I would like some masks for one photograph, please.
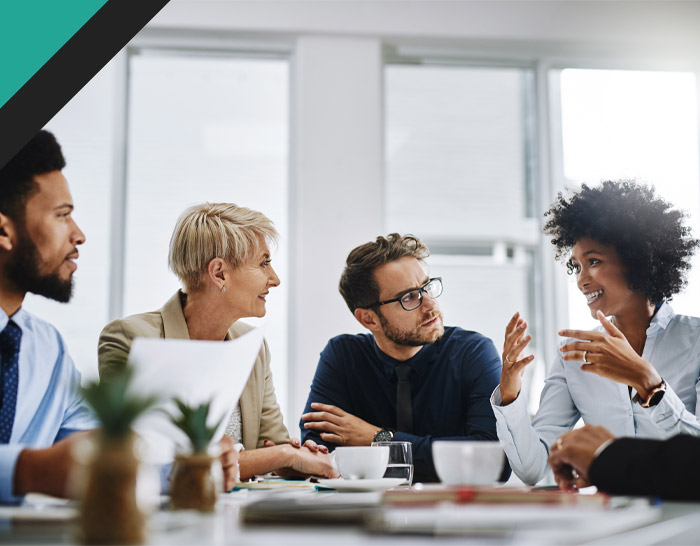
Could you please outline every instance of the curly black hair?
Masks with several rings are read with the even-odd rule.
[[[0,212],[16,219],[23,219],[26,202],[29,198],[38,188],[33,176],[43,174],[58,170],[62,170],[66,164],[61,148],[54,135],[49,131],[41,130],[4,166],[0,170]]]
[[[692,236],[691,229],[683,224],[685,214],[672,208],[671,204],[656,196],[653,188],[631,181],[605,181],[594,188],[584,184],[579,191],[566,198],[560,192],[555,202],[544,215],[551,217],[543,228],[544,233],[553,237],[551,241],[556,248],[556,259],[560,260],[567,255],[578,240],[585,237],[615,248],[620,257],[630,289],[642,293],[655,305],[669,299],[687,285],[686,274],[691,267],[690,259],[700,242]],[[571,262],[567,260],[568,273],[572,273]]]

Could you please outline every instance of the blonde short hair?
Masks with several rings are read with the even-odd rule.
[[[168,260],[169,267],[184,285],[186,290],[197,290],[201,285],[210,260],[218,257],[223,259],[235,268],[248,261],[259,247],[261,237],[267,244],[276,243],[278,234],[272,221],[259,212],[230,203],[205,203],[188,207],[179,218],[170,241]]]

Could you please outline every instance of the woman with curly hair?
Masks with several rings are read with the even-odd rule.
[[[517,312],[507,325],[502,359],[503,367],[500,382],[491,399],[497,421],[497,432],[514,472],[526,483],[534,484],[545,477],[550,444],[557,450],[560,435],[573,427],[581,417],[587,424],[606,426],[614,435],[661,439],[682,433],[700,436],[700,407],[697,403],[700,386],[700,318],[676,315],[667,302],[684,287],[692,255],[699,243],[683,223],[683,214],[655,195],[653,189],[627,181],[607,181],[596,187],[584,186],[567,198],[560,194],[546,215],[551,217],[543,229],[556,247],[556,259],[566,259],[568,274],[574,274],[591,313],[602,324],[593,331],[563,330],[558,334],[565,338],[543,389],[537,414],[530,423],[526,402],[520,392],[524,369],[535,357],[521,355],[532,337],[526,333],[527,323]],[[587,485],[582,478],[577,485]]]

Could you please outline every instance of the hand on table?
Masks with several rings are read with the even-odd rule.
[[[303,446],[314,452],[328,453],[328,448],[324,445],[319,445],[314,441],[309,439],[304,442]],[[291,438],[288,444],[293,447],[298,448],[302,447],[299,438]],[[273,447],[277,444],[269,440],[264,440],[263,447]]]
[[[588,473],[596,452],[601,445],[609,440],[614,440],[615,436],[605,428],[601,426],[586,425],[582,428],[568,432],[560,436],[550,449],[549,464],[554,474],[555,479],[560,489],[572,491],[584,487],[590,486]]]
[[[502,360],[503,366],[499,386],[503,406],[513,402],[519,395],[522,385],[522,377],[526,366],[534,359],[534,355],[522,356],[523,351],[531,339],[530,334],[526,335],[527,322],[517,312],[511,319],[506,327]]]
[[[304,428],[320,432],[322,440],[342,446],[366,446],[371,444],[374,439],[374,435],[381,429],[333,405],[318,403],[311,403],[311,409],[318,410],[301,415],[304,422]]]
[[[329,454],[311,450],[305,446],[298,447],[284,446],[286,450],[283,466],[275,471],[279,475],[283,477],[304,477],[314,476],[326,478],[335,478],[339,477],[339,472],[332,466]]]
[[[219,442],[219,446],[221,450],[220,458],[223,471],[223,481],[224,491],[228,491],[232,489],[238,481],[240,483],[240,471],[238,462],[239,454],[231,437],[225,435]]]
[[[585,362],[581,367],[583,371],[595,373],[603,377],[634,387],[642,398],[646,398],[653,388],[662,383],[662,378],[651,364],[639,356],[619,329],[608,320],[601,311],[597,311],[597,316],[605,331],[601,332],[578,330],[563,330],[557,333],[562,337],[575,338],[582,341],[571,341],[561,346],[560,350],[563,354],[563,360]]]
[[[74,462],[73,452],[77,444],[83,441],[93,433],[91,431],[73,433],[60,441],[47,448],[37,449],[28,448],[21,451],[15,464],[13,490],[15,495],[20,496],[30,493],[41,493],[58,497],[63,497],[76,494],[69,490],[69,478]]]

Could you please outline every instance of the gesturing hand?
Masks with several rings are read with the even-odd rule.
[[[602,312],[598,310],[597,317],[605,331],[600,332],[577,330],[563,330],[557,333],[562,337],[575,338],[582,341],[571,341],[561,346],[560,350],[563,354],[563,360],[585,362],[581,367],[583,371],[595,373],[603,377],[634,387],[642,398],[646,398],[651,390],[662,382],[662,378],[651,364],[639,356],[619,329],[606,318]]]
[[[304,428],[319,431],[322,440],[343,446],[353,446],[370,445],[376,433],[380,428],[372,425],[357,417],[335,406],[321,403],[311,403],[311,409],[318,410],[301,415],[304,422]]]
[[[596,452],[605,442],[615,439],[614,435],[604,427],[587,425],[582,428],[561,435],[550,449],[549,463],[559,487],[564,490],[574,490],[590,485],[588,473]]]
[[[511,319],[506,327],[504,345],[502,356],[503,367],[499,386],[503,405],[508,405],[516,399],[522,387],[522,377],[526,366],[534,359],[534,355],[530,355],[522,358],[522,352],[531,339],[531,335],[525,335],[527,324],[525,320],[521,318],[518,312]]]

